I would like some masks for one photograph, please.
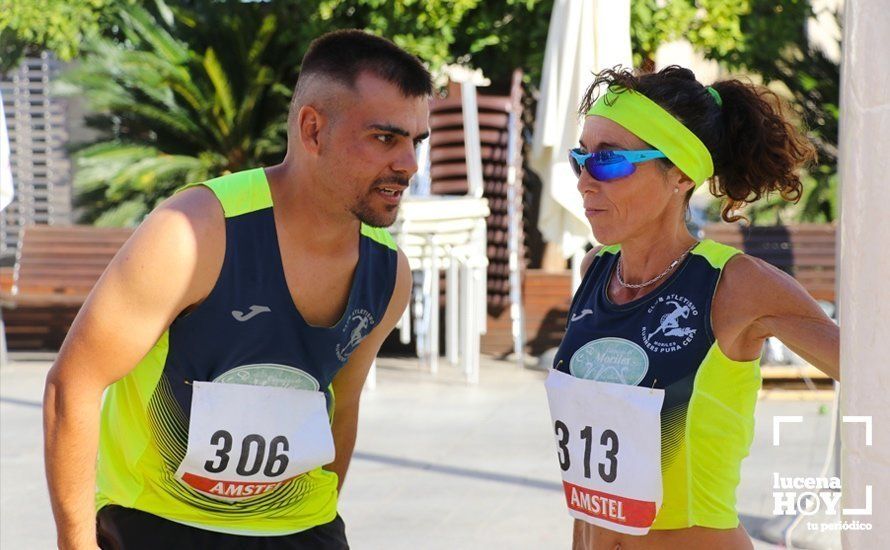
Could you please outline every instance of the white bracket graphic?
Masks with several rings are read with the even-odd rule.
[[[864,508],[853,509],[845,508],[841,511],[843,515],[872,515],[872,485],[865,485],[866,495],[866,503]]]
[[[866,431],[865,434],[865,446],[872,446],[872,416],[846,416],[846,415],[842,417],[842,422],[847,423],[864,423]]]
[[[783,423],[803,423],[803,417],[799,415],[793,415],[789,416],[773,416],[773,446],[780,446],[780,425]]]

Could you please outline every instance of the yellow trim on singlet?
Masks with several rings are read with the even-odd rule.
[[[169,351],[169,331],[166,331],[131,372],[108,388],[102,407],[97,478],[96,510],[110,504],[114,504],[147,512],[178,523],[229,534],[265,536],[293,534],[334,520],[337,514],[338,474],[320,467],[300,475],[269,494],[234,503],[215,500],[198,493],[176,480],[175,471],[187,451],[188,420],[173,396],[169,380],[163,374]],[[183,187],[206,186],[216,194],[228,218],[272,207],[271,196],[263,169],[255,169]],[[329,416],[333,420],[334,394],[330,385],[331,397]]]
[[[116,504],[132,508],[145,489],[145,477],[134,474],[149,464],[163,468],[163,463],[153,446],[153,438],[150,426],[145,420],[147,406],[161,378],[169,349],[169,332],[165,331],[151,349],[130,373],[110,386],[105,393],[101,414],[101,423],[98,456],[96,504],[97,510],[109,504]]]
[[[727,357],[715,340],[697,371],[690,400],[686,411],[684,436],[680,441],[676,459],[662,468],[664,495],[663,504],[652,526],[653,530],[678,529],[697,526],[719,529],[729,529],[737,527],[739,523],[736,507],[736,490],[740,481],[741,462],[748,455],[754,432],[754,415],[757,398],[761,385],[760,358],[749,361],[736,361]],[[692,254],[706,259],[713,268],[722,271],[728,261],[741,252],[735,248],[706,239],[693,248]]]
[[[607,253],[614,254],[620,251],[621,246],[619,243],[614,245],[604,245],[599,249],[595,255],[595,257],[599,257]]]
[[[739,522],[736,507],[736,490],[740,481],[740,462],[748,455],[754,432],[754,415],[758,392],[761,386],[760,359],[741,362],[727,358],[715,340],[698,370],[686,415],[685,436],[681,441],[677,460],[663,470],[664,503],[651,529],[676,529],[698,526],[720,529],[736,528]]]
[[[179,188],[177,192],[198,186],[205,186],[211,189],[223,207],[225,217],[229,218],[272,207],[273,205],[270,188],[263,167],[223,176],[202,182],[191,183]]]
[[[740,481],[741,462],[748,455],[754,432],[754,415],[758,392],[761,387],[760,358],[749,361],[735,361],[726,356],[715,340],[698,368],[693,384],[693,391],[685,411],[679,407],[663,412],[663,424],[674,426],[684,421],[683,436],[675,442],[679,447],[672,450],[673,459],[662,463],[663,502],[651,530],[679,529],[697,526],[719,529],[734,529],[739,523],[736,507],[736,490]],[[742,252],[732,247],[705,238],[689,254],[705,259],[712,268],[720,271],[718,282],[728,261]],[[619,253],[621,245],[608,245],[597,251],[596,257]]]
[[[273,206],[271,193],[264,169],[258,168],[220,177],[203,182],[192,183],[179,188],[177,192],[199,186],[205,186],[212,190],[222,205],[225,217],[229,218],[252,212]],[[387,229],[370,226],[362,223],[360,231],[362,235],[393,250],[397,250],[397,246],[392,236]]]
[[[392,236],[387,229],[374,227],[361,223],[361,234],[393,250],[398,250],[397,246]]]
[[[722,270],[727,262],[734,256],[741,253],[741,251],[733,247],[716,242],[710,239],[705,239],[695,246],[691,253],[705,258],[713,268]]]

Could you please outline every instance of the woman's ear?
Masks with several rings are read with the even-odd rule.
[[[677,194],[684,197],[690,190],[695,188],[696,186],[695,182],[691,179],[683,172],[674,165],[669,172],[668,177],[669,181],[676,190]]]

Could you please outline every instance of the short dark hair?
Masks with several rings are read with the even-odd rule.
[[[350,88],[354,87],[357,78],[363,72],[368,72],[397,86],[406,97],[430,96],[433,90],[431,75],[418,58],[412,55],[388,40],[357,29],[331,31],[314,40],[303,57],[300,73],[294,94],[295,99],[299,93],[301,84],[308,76],[321,75],[332,79]]]

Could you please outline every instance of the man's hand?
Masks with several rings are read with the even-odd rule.
[[[399,256],[395,287],[387,309],[381,321],[362,342],[333,380],[335,407],[332,428],[336,452],[335,461],[324,468],[338,474],[338,492],[342,487],[354,448],[356,437],[360,394],[371,365],[375,359],[383,342],[395,326],[408,304],[412,286],[412,279],[407,257],[399,250]]]

